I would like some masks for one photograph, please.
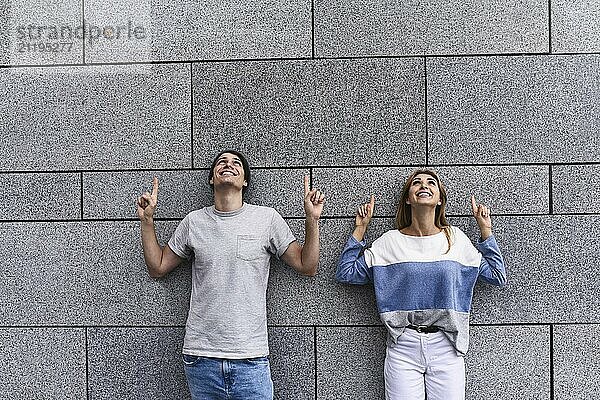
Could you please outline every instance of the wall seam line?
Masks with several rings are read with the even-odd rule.
[[[190,62],[190,106],[191,104],[190,113],[190,120],[191,140],[190,144],[191,148],[191,168],[194,169],[194,123],[193,125],[194,117],[194,102],[193,69],[193,64],[194,63]]]
[[[75,330],[80,329],[138,329],[142,330],[146,329],[181,329],[185,328],[185,324],[179,325],[125,325],[127,324],[78,326],[70,325],[45,325],[0,325],[0,329],[71,329]],[[546,322],[528,322],[506,323],[472,323],[468,326],[475,327],[539,327],[552,325],[552,327],[557,326],[600,326],[600,322],[587,321],[583,322]],[[359,328],[377,328],[386,329],[382,324],[331,324],[327,325],[321,324],[304,325],[300,324],[269,324],[268,328]]]
[[[313,325],[313,340],[314,362],[314,398],[317,399],[318,397],[318,363],[317,356],[318,358],[317,351],[317,327]]]
[[[86,63],[85,44],[86,44],[85,39],[86,35],[84,33],[82,36],[82,64],[85,65]],[[82,0],[81,10],[82,14],[82,26],[85,30],[85,0]]]
[[[80,220],[82,220],[83,222],[84,216],[84,191],[83,172],[79,172],[80,178]]]
[[[89,353],[88,349],[89,345],[88,338],[88,327],[85,327],[85,348],[86,368],[85,372],[86,374],[86,400],[90,400],[89,378]]]
[[[548,41],[549,39],[548,46],[548,50],[549,54],[552,54],[552,15],[551,0],[548,0]]]
[[[92,62],[83,64],[73,63],[39,64],[0,65],[0,69],[52,68],[73,67],[113,66],[144,65],[163,65],[176,64],[199,63],[221,63],[244,62],[259,62],[300,61],[312,60],[312,57],[282,57],[280,58],[249,58],[215,59],[175,60],[145,61],[113,62]],[[324,60],[359,60],[364,59],[368,60],[373,59],[400,59],[427,57],[428,58],[483,58],[506,57],[523,57],[550,56],[558,57],[561,56],[599,56],[600,52],[553,52],[550,54],[547,52],[523,53],[487,53],[473,54],[466,53],[458,54],[418,54],[396,55],[372,56],[322,57],[315,57],[315,59]]]
[[[315,57],[315,27],[314,6],[314,0],[311,0],[311,57],[314,61]]]
[[[88,169],[75,169],[69,170],[65,169],[47,170],[9,170],[0,171],[0,175],[31,174],[49,174],[53,173],[58,174],[96,173],[110,173],[139,172],[158,171],[163,172],[208,171],[209,167],[190,168],[188,167],[177,167],[165,168],[134,168],[112,169],[100,169],[96,170]],[[439,168],[459,168],[466,167],[489,168],[541,167],[554,166],[600,166],[600,161],[589,161],[587,162],[562,162],[552,163],[520,162],[508,164],[503,164],[499,163],[493,164],[464,163],[448,164],[439,163],[431,164],[430,167]],[[319,169],[355,169],[378,168],[411,168],[422,166],[422,163],[416,162],[412,164],[367,164],[345,165],[298,165],[276,166],[253,166],[250,170],[305,170],[310,168]]]
[[[0,219],[0,224],[21,223],[76,223],[87,222],[91,223],[104,222],[139,222],[139,219],[134,217],[126,218],[107,217],[105,218],[89,218],[81,219],[77,218],[71,219]],[[599,212],[576,212],[571,213],[555,213],[551,214],[545,213],[525,213],[521,214],[513,213],[494,213],[495,217],[513,217],[518,218],[541,217],[556,217],[560,216],[573,217],[577,216],[590,217],[595,217],[600,216]],[[321,216],[320,220],[346,220],[353,219],[354,215],[349,214],[345,215]],[[177,217],[159,218],[154,219],[158,222],[176,222],[181,220],[185,215],[185,213]],[[286,220],[304,220],[306,216],[296,215],[287,215],[283,214],[282,217]],[[447,214],[447,218],[469,218],[473,215],[463,214]],[[391,214],[387,215],[378,215],[372,217],[375,219],[393,219],[396,215]]]
[[[553,186],[552,165],[549,165],[549,213],[550,215],[554,215],[553,202]]]
[[[425,165],[429,167],[429,143],[428,120],[428,92],[427,69],[427,57],[424,57],[424,63],[423,61],[424,67],[424,107],[425,129],[425,151],[426,149],[425,158]]]
[[[553,341],[554,331],[553,327],[554,328],[553,324],[550,324],[550,400],[554,400],[554,345]]]

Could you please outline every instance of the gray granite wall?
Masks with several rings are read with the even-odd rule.
[[[133,202],[155,174],[162,181],[157,227],[163,244],[185,213],[212,202],[205,176],[212,157],[222,148],[235,147],[248,154],[256,176],[247,201],[276,207],[287,218],[294,232],[302,239],[302,176],[307,174],[328,196],[322,230],[322,257],[317,277],[303,278],[274,261],[267,295],[274,382],[278,399],[383,399],[382,370],[385,334],[377,318],[371,287],[347,287],[333,281],[336,259],[352,227],[353,208],[374,192],[378,200],[371,238],[390,228],[401,181],[416,166],[428,165],[439,170],[449,188],[451,220],[473,237],[478,233],[467,204],[470,192],[493,209],[496,234],[506,257],[510,283],[505,289],[477,286],[472,317],[472,346],[468,358],[468,399],[590,399],[600,397],[600,306],[598,246],[600,234],[600,0],[454,0],[444,1],[322,0],[196,1],[0,0],[0,238],[0,397],[8,399],[189,399],[179,355],[189,295],[190,268],[184,265],[162,280],[147,277]]]

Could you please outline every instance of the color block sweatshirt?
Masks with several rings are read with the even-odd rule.
[[[467,236],[458,227],[452,227],[452,244],[448,252],[448,243],[444,232],[429,236],[419,237],[406,235],[397,230],[390,230],[374,241],[370,248],[366,248],[366,241],[359,242],[351,235],[339,259],[336,275],[338,282],[354,284],[366,284],[373,281],[378,310],[382,321],[388,332],[388,341],[395,343],[407,325],[438,326],[454,346],[458,354],[464,355],[468,351],[469,337],[469,317],[474,287],[478,279],[494,285],[503,286],[506,282],[506,273],[503,259],[494,236],[489,237],[475,248]]]

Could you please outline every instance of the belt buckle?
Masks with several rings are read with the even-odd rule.
[[[424,329],[426,329],[429,327],[422,325],[417,325],[416,327],[416,331],[419,333],[425,333]]]

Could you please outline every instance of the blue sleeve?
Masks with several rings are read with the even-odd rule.
[[[479,279],[490,284],[500,286],[505,286],[507,281],[504,261],[494,236],[492,235],[484,241],[477,243],[477,247],[483,256],[481,262],[479,269]]]
[[[339,282],[353,284],[366,284],[372,281],[372,270],[367,265],[363,252],[365,245],[365,241],[358,242],[352,235],[347,242],[345,247],[340,256],[337,267],[336,276],[336,280]]]

